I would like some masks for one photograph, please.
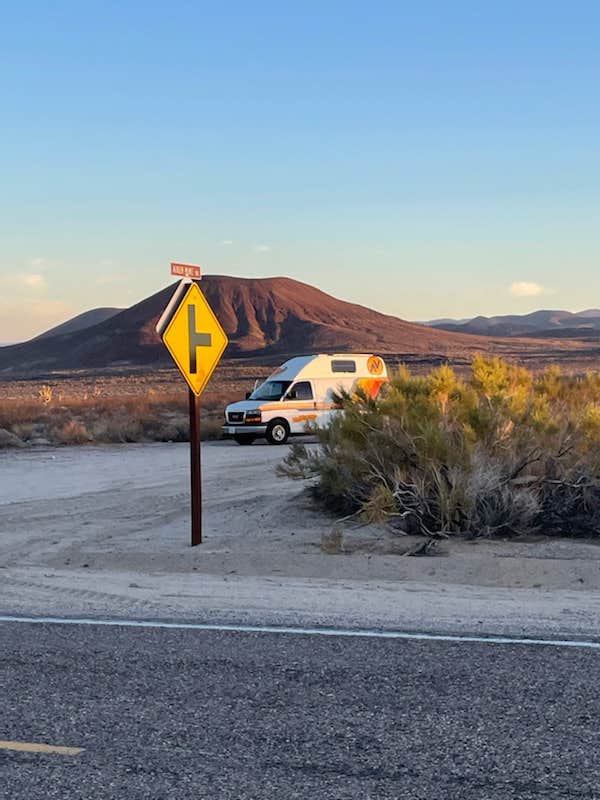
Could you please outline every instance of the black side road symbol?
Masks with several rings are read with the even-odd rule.
[[[212,336],[208,333],[201,333],[196,330],[196,310],[195,306],[190,304],[187,308],[188,312],[188,329],[189,351],[190,374],[197,374],[197,347],[210,347],[212,343]]]

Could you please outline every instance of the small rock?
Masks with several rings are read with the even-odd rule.
[[[7,430],[2,428],[0,431],[0,448],[23,448],[27,446],[19,437]]]

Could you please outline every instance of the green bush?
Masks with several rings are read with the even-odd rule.
[[[600,534],[600,374],[567,378],[554,366],[538,376],[497,359],[475,358],[469,379],[463,380],[448,366],[438,368],[425,377],[412,376],[402,368],[376,400],[361,394],[337,398],[344,409],[327,428],[316,431],[320,447],[294,446],[281,470],[291,477],[317,477],[315,492],[328,505],[345,514],[359,513],[371,521],[387,521],[404,532],[431,535],[465,534],[475,536],[522,534],[537,532],[570,535]]]

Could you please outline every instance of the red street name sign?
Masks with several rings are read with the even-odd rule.
[[[201,267],[196,265],[184,264],[183,263],[171,262],[171,274],[177,276],[188,278],[197,279],[201,279]]]

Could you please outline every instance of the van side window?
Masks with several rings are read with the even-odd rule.
[[[340,359],[336,360],[331,360],[331,369],[333,373],[356,373],[356,362],[353,360],[343,360]]]
[[[291,393],[295,393],[295,398],[298,400],[313,400],[313,395],[312,388],[310,382],[306,381],[302,381],[304,382],[299,382],[293,385],[291,389]]]

